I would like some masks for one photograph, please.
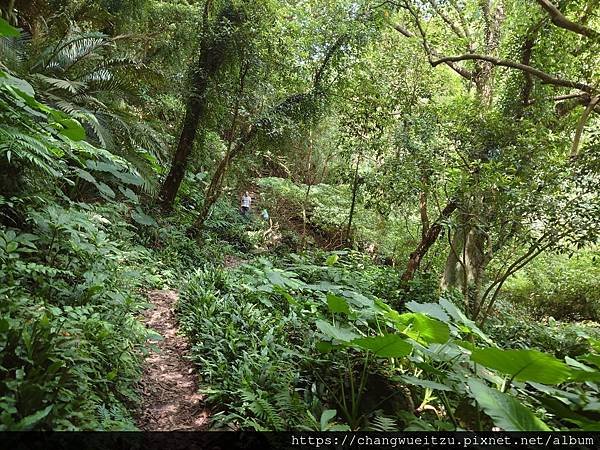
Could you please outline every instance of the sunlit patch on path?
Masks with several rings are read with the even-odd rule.
[[[187,338],[179,334],[174,309],[177,299],[177,292],[169,290],[155,290],[148,293],[149,300],[155,307],[145,312],[145,322],[148,327],[158,332],[164,338],[156,343],[159,352],[153,351],[146,357],[141,386],[142,401],[138,422],[140,429],[150,431],[196,430],[206,429],[209,421],[209,413],[203,402],[203,396],[198,392],[197,377],[192,363],[185,359],[188,349]]]

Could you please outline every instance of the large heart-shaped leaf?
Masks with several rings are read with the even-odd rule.
[[[143,212],[138,208],[136,211],[132,211],[131,214],[132,219],[136,222],[141,225],[150,226],[158,226],[157,221],[156,223],[155,219],[148,215]]]
[[[346,328],[340,328],[322,320],[317,320],[316,324],[320,331],[329,337],[339,340],[339,341],[348,342],[359,337],[357,334]]]
[[[406,303],[406,306],[410,311],[418,313],[422,313],[439,320],[443,322],[449,322],[450,318],[446,312],[442,308],[439,304],[435,303],[418,303],[414,301]]]
[[[80,141],[86,139],[86,134],[84,129],[78,121],[74,119],[70,118],[64,118],[57,122],[63,127],[58,131],[63,135],[74,141]]]
[[[475,379],[469,379],[468,384],[472,396],[484,411],[493,421],[495,425],[507,431],[550,431],[549,427],[516,399],[495,389],[489,387],[484,383]]]
[[[467,318],[463,312],[455,305],[451,302],[444,298],[442,298],[439,303],[442,308],[448,313],[457,324],[461,324],[465,326],[473,333],[480,337],[484,341],[493,346],[493,341],[484,333],[480,330],[474,322]]]
[[[558,384],[567,380],[571,374],[571,370],[566,364],[552,356],[538,351],[529,349],[507,350],[489,347],[472,351],[471,360],[488,368],[495,369],[503,373],[508,375],[518,381],[532,381],[547,384]]]
[[[349,314],[350,310],[347,302],[344,298],[337,296],[333,294],[327,294],[327,301],[328,307],[331,312]]]
[[[417,313],[406,313],[397,316],[396,321],[396,325],[400,331],[419,342],[430,343],[444,343],[448,341],[450,337],[450,332],[448,326],[436,319],[431,318],[423,314]]]
[[[350,343],[363,349],[369,350],[378,356],[383,357],[402,357],[407,355],[412,351],[412,346],[398,335],[392,334],[356,339],[355,339]]]

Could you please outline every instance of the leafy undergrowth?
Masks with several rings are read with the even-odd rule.
[[[522,306],[532,312],[532,316],[536,319],[551,316],[558,320],[581,321],[589,320],[600,322],[600,250],[595,247],[583,249],[571,255],[546,254],[536,260],[522,271],[509,279],[505,290],[507,299],[514,303]]]
[[[134,230],[126,227],[121,218],[121,212],[114,207],[94,207],[78,204],[66,207],[50,204],[28,212],[29,231],[0,230],[0,285],[0,346],[2,350],[0,358],[0,429],[18,430],[39,429],[64,429],[108,430],[135,429],[129,410],[137,399],[135,387],[140,375],[140,363],[148,333],[136,316],[144,306],[143,297],[138,294],[141,282],[153,283],[153,274],[141,272],[150,257],[149,252],[131,243]]]
[[[231,272],[209,266],[198,270],[182,293],[178,311],[183,328],[192,341],[192,356],[202,377],[201,381],[213,406],[222,411],[215,415],[215,427],[268,430],[300,429],[451,430],[457,429],[488,430],[495,426],[508,430],[599,429],[600,407],[600,341],[582,334],[582,347],[575,357],[562,360],[535,349],[501,349],[455,306],[451,297],[443,297],[434,302],[407,302],[408,312],[401,313],[388,306],[383,292],[375,296],[378,267],[370,266],[354,254],[305,256],[292,255],[277,268],[268,260],[258,259]]]

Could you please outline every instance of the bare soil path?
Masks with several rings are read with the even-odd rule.
[[[153,290],[148,293],[148,297],[154,308],[147,310],[144,315],[146,325],[160,334],[164,339],[157,342],[158,352],[152,351],[145,360],[141,386],[142,402],[138,419],[138,428],[147,431],[170,431],[179,430],[186,431],[203,430],[207,428],[209,420],[209,413],[198,390],[197,377],[192,363],[184,358],[190,348],[186,338],[178,332],[178,327],[174,309],[177,299],[177,292],[170,290]]]

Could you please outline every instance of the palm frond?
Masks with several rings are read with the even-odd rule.
[[[62,78],[62,79],[55,78],[44,75],[39,73],[34,75],[34,77],[51,87],[51,89],[62,90],[73,94],[77,94],[83,91],[87,88],[87,84],[84,82],[71,80]]]
[[[65,73],[75,64],[89,57],[100,50],[112,44],[111,40],[105,34],[97,32],[89,33],[76,33],[68,35],[55,45],[47,47],[39,56],[39,60],[32,67],[32,69],[45,69],[57,73]]]

